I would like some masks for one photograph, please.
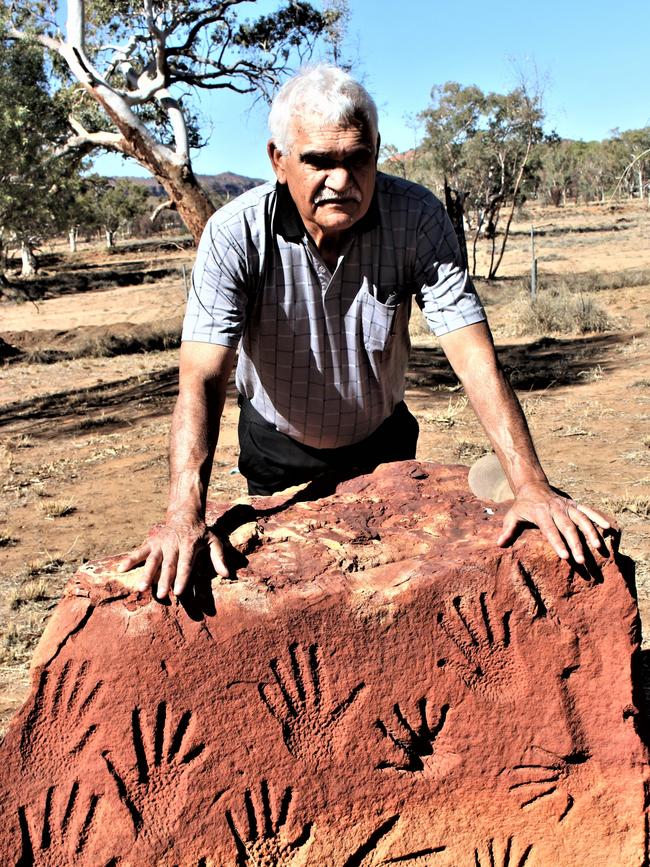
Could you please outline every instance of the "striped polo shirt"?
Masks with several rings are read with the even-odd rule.
[[[183,329],[183,340],[207,342],[239,349],[236,377],[237,388],[264,418],[282,432],[307,445],[324,449],[352,444],[369,436],[403,399],[410,344],[408,329],[412,298],[420,305],[432,331],[439,335],[485,320],[484,311],[461,259],[456,237],[443,205],[428,189],[405,180],[379,173],[369,211],[349,231],[333,272],[324,262],[304,226],[285,185],[267,183],[245,193],[216,212],[207,223],[197,253]]]

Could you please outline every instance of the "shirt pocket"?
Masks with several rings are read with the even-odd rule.
[[[370,291],[365,290],[362,296],[362,331],[364,346],[369,353],[376,352],[384,352],[388,347],[393,334],[396,314],[399,306],[397,293],[393,293],[388,296],[386,303],[380,301],[372,295]]]

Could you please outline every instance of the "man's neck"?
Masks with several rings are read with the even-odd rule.
[[[314,241],[322,259],[332,272],[335,270],[343,243],[343,233],[332,236],[323,236],[318,240]]]

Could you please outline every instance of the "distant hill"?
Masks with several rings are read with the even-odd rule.
[[[233,198],[249,189],[264,183],[264,179],[256,179],[230,172],[224,172],[214,175],[197,175],[197,179],[202,186],[211,192],[224,197]],[[133,183],[147,188],[151,195],[158,198],[162,198],[166,196],[165,190],[154,178],[150,177],[128,177],[124,178]]]

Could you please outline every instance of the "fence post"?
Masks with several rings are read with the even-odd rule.
[[[537,294],[537,259],[535,253],[535,238],[534,227],[531,223],[531,281],[530,288],[531,298],[533,302],[536,300]]]

